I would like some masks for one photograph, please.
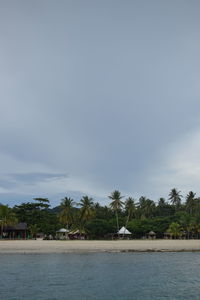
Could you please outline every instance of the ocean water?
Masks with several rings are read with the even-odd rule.
[[[194,253],[116,253],[72,254],[8,254],[4,254],[0,256],[0,300],[19,300],[23,299],[30,300],[60,300],[64,299],[75,300],[104,300],[161,299],[200,299],[200,253]]]

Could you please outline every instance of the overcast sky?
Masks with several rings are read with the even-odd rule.
[[[95,0],[30,0],[6,1],[0,0],[0,187],[0,202],[11,205],[40,196],[49,198],[53,206],[57,205],[63,196],[71,196],[77,200],[86,193],[102,203],[109,203],[107,196],[115,189],[119,189],[124,196],[132,196],[136,198],[143,195],[155,200],[162,196],[167,198],[171,188],[177,188],[184,194],[191,190],[200,194],[200,17],[200,2],[196,0],[141,1]]]

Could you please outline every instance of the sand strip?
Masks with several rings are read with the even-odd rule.
[[[7,241],[3,240],[0,240],[0,253],[22,253],[26,254],[31,253],[79,253],[102,252],[181,252],[196,251],[200,251],[200,240],[132,240],[102,241],[54,241],[32,240],[11,240]]]

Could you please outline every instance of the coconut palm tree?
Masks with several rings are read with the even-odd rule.
[[[181,234],[181,228],[180,224],[179,224],[176,222],[172,222],[169,227],[167,231],[168,232],[175,238],[177,239],[177,236],[178,238]]]
[[[195,198],[196,194],[197,193],[194,193],[191,191],[187,194],[186,199],[186,211],[191,215],[193,215],[195,213],[196,207],[197,202]]]
[[[169,195],[169,200],[171,201],[172,205],[174,205],[177,210],[180,206],[181,204],[181,200],[182,196],[180,193],[182,192],[176,190],[174,187],[170,192]]]
[[[61,211],[59,217],[60,222],[66,226],[68,230],[70,224],[72,224],[73,220],[73,208],[74,200],[71,198],[65,197],[62,201],[60,207],[61,205]]]
[[[140,216],[143,220],[145,218],[149,218],[153,217],[155,210],[156,207],[154,201],[146,198],[147,197],[142,196],[141,198],[140,196],[139,202],[139,206]]]
[[[127,217],[126,221],[125,228],[127,228],[128,223],[131,218],[135,212],[136,208],[135,206],[134,199],[131,197],[130,197],[126,199],[125,204],[125,209],[127,213]],[[125,232],[124,232],[123,237],[124,239],[124,236]]]
[[[4,227],[9,225],[13,225],[17,223],[17,219],[15,214],[14,213],[11,208],[10,208],[6,205],[1,205],[0,208],[0,218],[1,234],[2,238],[3,236],[3,231]]]
[[[116,218],[117,228],[117,232],[119,232],[119,226],[118,211],[121,210],[124,204],[125,203],[120,200],[123,198],[123,197],[119,191],[118,190],[114,190],[111,194],[112,195],[108,196],[111,200],[113,200],[110,204],[110,206],[113,210],[115,212]]]
[[[87,196],[83,196],[81,200],[80,201],[79,205],[81,206],[80,211],[80,215],[81,223],[84,224],[93,216],[94,212],[93,203],[93,199]]]

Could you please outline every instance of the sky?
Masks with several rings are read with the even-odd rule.
[[[168,198],[169,191],[175,187],[185,195],[191,190],[200,195],[200,33],[200,2],[196,0],[170,0],[166,1],[154,0],[121,0],[33,0],[12,0],[6,1],[0,0],[0,188],[0,203],[12,205],[31,200],[35,197],[48,197],[51,201],[52,207],[58,205],[64,196],[72,197],[77,201],[84,195],[88,195],[103,204],[109,204],[108,195],[117,188],[125,197],[131,196],[137,199],[142,195],[156,201],[161,197]]]

